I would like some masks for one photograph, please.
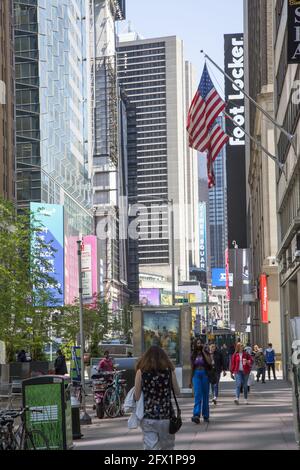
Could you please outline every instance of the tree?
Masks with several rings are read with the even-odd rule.
[[[92,304],[83,308],[83,326],[85,341],[85,346],[89,344],[88,348],[94,356],[98,356],[100,351],[99,344],[110,327],[109,312],[108,304],[99,296],[94,297]],[[77,298],[74,305],[68,305],[62,308],[60,315],[57,315],[55,319],[55,332],[56,336],[63,338],[65,345],[65,349],[69,348],[77,343],[78,336],[80,331],[79,306],[79,302]]]
[[[48,274],[51,267],[48,259],[43,255],[46,249],[54,258],[54,251],[51,246],[47,246],[40,235],[41,227],[36,216],[27,210],[17,213],[12,203],[0,199],[0,330],[0,337],[6,344],[7,361],[14,361],[16,350],[25,349],[30,351],[32,359],[38,359],[42,357],[42,352],[45,344],[50,341],[49,334],[52,308],[55,304],[55,292],[59,291],[55,279]],[[55,290],[51,293],[51,288]]]

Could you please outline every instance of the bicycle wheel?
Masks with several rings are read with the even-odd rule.
[[[104,417],[104,405],[102,401],[101,403],[97,403],[96,406],[96,415],[99,419],[103,419]]]
[[[49,445],[48,440],[44,434],[41,430],[33,429],[31,430],[26,432],[26,433],[24,441],[24,450],[48,450],[50,449]]]
[[[6,450],[4,451],[11,450],[18,450],[19,448],[18,442],[14,436],[5,436],[7,437],[3,437],[0,442],[0,450]]]
[[[103,401],[104,403],[104,409],[107,416],[111,418],[114,418],[118,416],[120,412],[121,403],[120,402],[120,397],[116,390],[112,387],[107,389],[104,395]]]

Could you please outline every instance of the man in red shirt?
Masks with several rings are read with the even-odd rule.
[[[109,356],[109,352],[107,349],[104,353],[104,358],[99,362],[98,367],[99,372],[111,372],[115,369],[113,361]]]

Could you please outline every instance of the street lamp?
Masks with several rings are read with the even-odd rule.
[[[84,352],[84,344],[85,346],[83,323],[83,299],[82,276],[82,264],[81,259],[82,243],[81,239],[77,241],[78,249],[77,253],[78,255],[78,267],[79,289],[79,303],[80,325],[80,334],[81,356],[81,378],[82,400],[82,405],[83,413],[80,419],[81,424],[91,424],[92,421],[91,418],[86,411],[85,388],[85,375]]]
[[[163,203],[167,203],[170,208],[170,218],[171,252],[171,266],[172,298],[172,306],[175,306],[175,242],[174,219],[174,202],[173,198],[169,199],[165,197],[151,195],[150,194],[149,199],[153,199],[161,201]],[[137,196],[127,196],[128,200],[137,200]],[[137,203],[143,205],[141,201]]]

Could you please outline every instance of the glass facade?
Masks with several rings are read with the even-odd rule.
[[[87,211],[90,207],[90,194],[87,176],[87,99],[86,22],[86,0],[14,0],[15,42],[16,84],[17,168],[17,197],[19,206],[27,206],[29,201],[64,204],[67,213],[69,211],[67,230],[74,234],[91,232],[93,220]]]
[[[220,268],[225,267],[225,250],[227,246],[228,231],[227,224],[227,197],[226,174],[226,145],[220,153],[214,163],[214,169],[216,182],[216,186],[209,191],[209,216],[210,238],[211,264],[211,268]],[[222,117],[218,118],[218,124],[224,128],[224,121]]]

